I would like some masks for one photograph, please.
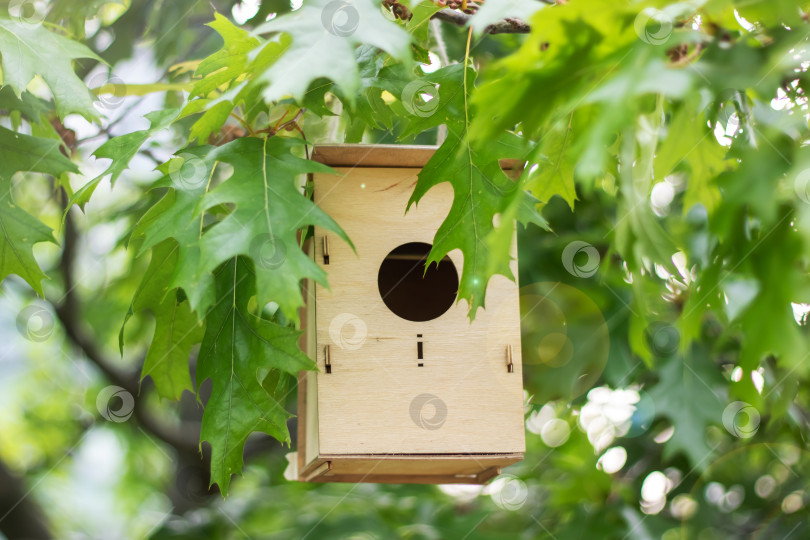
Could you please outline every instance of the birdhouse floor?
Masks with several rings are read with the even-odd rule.
[[[453,483],[472,484],[483,484],[500,474],[500,469],[521,460],[523,454],[502,454],[495,455],[324,455],[315,460],[298,478],[303,481],[318,482],[343,482],[445,484]]]

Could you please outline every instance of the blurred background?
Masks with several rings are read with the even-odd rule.
[[[21,174],[15,183],[15,199],[64,236],[61,245],[37,243],[34,254],[51,279],[44,282],[46,302],[14,275],[0,284],[0,538],[121,539],[247,538],[280,539],[483,539],[546,538],[721,539],[734,538],[797,539],[810,537],[810,429],[807,369],[777,364],[773,357],[744,377],[753,399],[744,400],[729,391],[744,375],[736,365],[741,347],[740,335],[709,313],[685,348],[676,322],[694,274],[674,257],[678,275],[658,266],[645,282],[632,282],[612,245],[620,219],[614,180],[579,185],[576,214],[558,197],[542,208],[553,233],[532,226],[518,231],[525,388],[526,458],[486,486],[446,485],[301,484],[285,477],[290,449],[259,433],[247,440],[245,473],[233,481],[228,498],[209,488],[208,464],[197,448],[202,407],[188,391],[178,404],[158,399],[149,379],[139,382],[139,370],[155,324],[149,316],[136,316],[127,327],[127,347],[119,353],[119,330],[147,263],[127,250],[126,237],[154,196],[147,189],[160,175],[153,170],[182,146],[187,135],[177,128],[153,136],[112,190],[105,178],[83,213],[74,208],[61,229],[62,208],[47,177]],[[217,11],[245,28],[301,6],[285,0],[123,0],[119,2],[58,0],[23,9],[42,9],[110,64],[81,60],[76,68],[89,87],[186,81],[190,75],[187,64],[219,50],[223,40],[206,25]],[[110,162],[90,155],[105,139],[148,127],[144,114],[183,102],[182,91],[141,95],[104,95],[97,105],[104,119],[99,126],[72,114],[63,123],[76,136],[75,155],[83,174],[70,177],[74,190],[105,170]],[[684,186],[676,175],[658,183],[644,202],[665,226],[687,231],[696,250],[711,240],[703,207],[695,206],[682,217]],[[397,130],[358,130],[346,115],[322,118],[307,113],[307,137],[313,142],[399,142]],[[476,41],[474,56],[480,68],[520,46],[524,36],[500,34]],[[463,58],[466,32],[454,25],[435,26],[449,58]],[[758,289],[745,279],[735,282],[723,310],[743,310]],[[796,299],[790,324],[806,340],[807,305]],[[639,298],[656,305],[654,322],[634,324]],[[714,132],[719,144],[728,146],[737,126],[730,116]],[[436,49],[420,69],[434,72],[442,61]],[[435,144],[438,132],[430,129],[409,142]]]

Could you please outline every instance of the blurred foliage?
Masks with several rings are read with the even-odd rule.
[[[429,19],[441,7],[429,0],[405,2],[410,21],[372,0],[345,4],[323,1],[12,0],[0,2],[0,276],[2,283],[0,350],[0,459],[25,479],[56,537],[200,538],[655,538],[801,538],[810,536],[808,347],[810,206],[808,1],[792,0],[600,1],[488,0],[472,18],[473,30]],[[458,248],[465,256],[459,291],[474,318],[492,274],[509,275],[511,225],[518,225],[527,440],[526,458],[487,486],[309,485],[285,481],[286,448],[251,431],[261,430],[286,443],[297,369],[312,365],[295,346],[301,278],[324,278],[298,247],[313,224],[341,229],[313,205],[298,176],[322,167],[307,160],[306,144],[328,142],[441,144],[416,185],[413,202],[441,181],[453,184],[455,201],[434,242],[433,261]],[[528,19],[531,33],[489,35],[482,28],[514,16]],[[513,183],[496,166],[505,157],[527,163]],[[250,402],[265,403],[273,418],[257,415]],[[200,428],[207,460],[199,460]],[[207,489],[210,479],[228,498]]]

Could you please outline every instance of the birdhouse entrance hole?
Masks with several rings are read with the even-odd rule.
[[[432,245],[420,242],[412,242],[398,246],[387,255],[380,266],[378,277],[379,292],[385,304],[394,314],[409,321],[422,322],[436,319],[452,307],[455,302],[459,286],[458,272],[449,257],[445,257],[437,264],[431,264],[425,272],[425,264]]]

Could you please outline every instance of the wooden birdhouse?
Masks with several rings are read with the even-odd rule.
[[[316,147],[313,159],[333,167],[339,174],[313,174],[314,202],[334,218],[351,238],[357,251],[332,233],[316,227],[308,252],[327,273],[330,288],[306,283],[306,344],[310,357],[316,360],[319,372],[302,372],[299,377],[298,480],[318,482],[448,483],[483,483],[499,474],[500,468],[522,460],[525,450],[518,286],[503,276],[495,276],[488,284],[485,310],[480,310],[471,325],[466,301],[457,302],[458,285],[464,262],[458,249],[425,271],[425,261],[435,234],[451,207],[454,192],[448,182],[432,188],[418,204],[404,213],[419,172],[433,154],[435,147],[342,145]]]

